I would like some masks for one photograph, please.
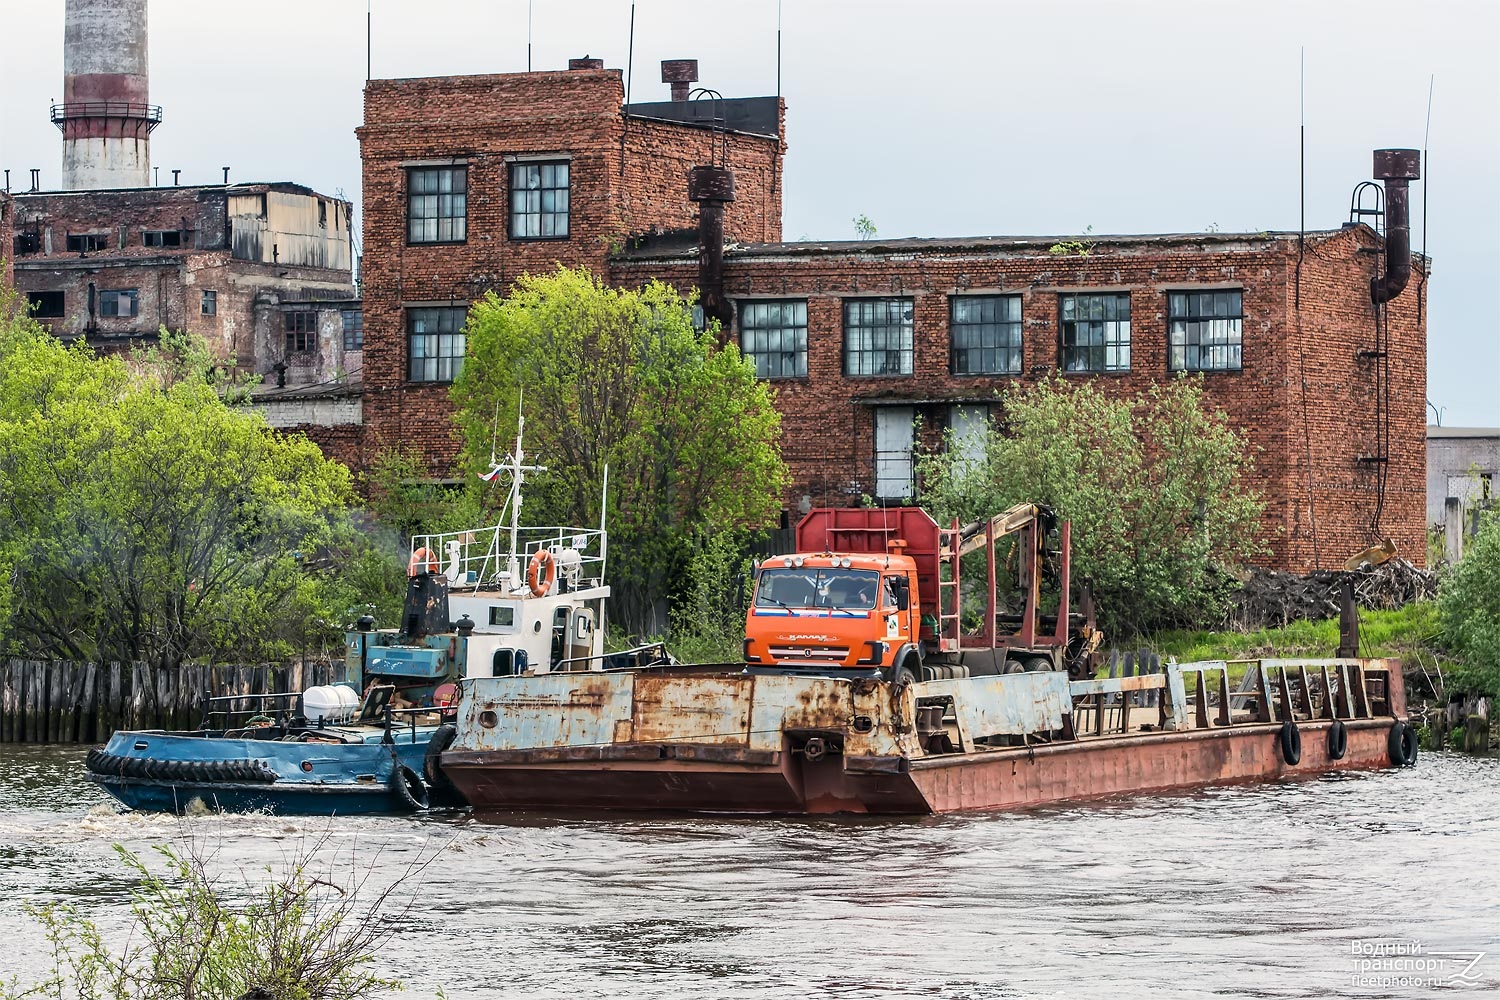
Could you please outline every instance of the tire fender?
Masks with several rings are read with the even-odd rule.
[[[1295,722],[1288,719],[1281,728],[1278,738],[1282,758],[1287,765],[1294,766],[1300,763],[1302,752],[1300,731]]]
[[[1388,750],[1392,764],[1397,767],[1408,767],[1415,765],[1418,749],[1418,742],[1415,729],[1403,721],[1397,721],[1388,733]]]
[[[434,732],[426,748],[423,767],[423,776],[429,788],[436,788],[451,792],[455,788],[442,772],[440,759],[443,752],[451,746],[456,737],[456,727],[450,723],[443,723]]]
[[[429,798],[427,786],[420,776],[410,768],[398,763],[394,766],[388,782],[388,787],[398,806],[404,811],[415,812],[424,811],[428,808]]]
[[[1328,755],[1331,760],[1342,760],[1347,750],[1347,728],[1341,720],[1335,719],[1328,731]]]

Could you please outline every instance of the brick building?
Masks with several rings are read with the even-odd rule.
[[[7,191],[0,190],[0,285],[13,287],[14,281],[12,256],[14,235],[13,218],[13,202]]]
[[[987,425],[999,389],[1017,379],[1088,378],[1128,395],[1181,372],[1202,373],[1209,397],[1252,442],[1251,483],[1268,498],[1264,532],[1274,566],[1334,565],[1386,535],[1414,562],[1424,558],[1425,269],[1409,285],[1385,275],[1412,258],[1392,202],[1393,240],[1364,224],[1321,232],[1095,237],[916,239],[837,243],[779,243],[784,110],[779,100],[691,101],[679,76],[697,76],[687,60],[663,65],[677,101],[624,106],[620,74],[579,60],[570,71],[383,81],[367,84],[365,125],[359,130],[364,164],[366,317],[364,431],[356,451],[347,430],[328,442],[353,461],[396,442],[419,446],[441,476],[457,448],[446,384],[462,365],[464,309],[487,290],[501,290],[522,271],[583,264],[626,286],[659,277],[681,288],[720,288],[731,304],[726,328],[775,387],[794,481],[787,508],[920,496],[911,471],[915,419],[931,430],[953,427],[961,439]],[[1389,171],[1403,206],[1407,161]],[[732,184],[693,169],[733,170]],[[1372,278],[1390,302],[1373,305]]]
[[[347,357],[342,330],[324,330],[329,312],[337,322],[351,309],[358,328],[358,306],[352,282],[351,204],[294,184],[276,183],[14,193],[14,232],[6,248],[14,254],[15,286],[26,297],[36,318],[64,340],[84,339],[102,352],[156,339],[159,327],[200,333],[222,354],[272,381],[318,383],[359,367],[359,357]]]

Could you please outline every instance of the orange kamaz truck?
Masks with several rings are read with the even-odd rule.
[[[826,672],[831,669],[878,672],[883,679],[919,681],[1040,670],[1067,670],[1074,679],[1089,675],[1102,637],[1094,625],[1091,601],[1084,587],[1075,612],[1071,596],[1070,525],[1045,507],[1022,503],[984,521],[942,527],[921,508],[822,508],[809,511],[796,526],[794,553],[769,557],[758,564],[747,613],[744,655],[750,666]]]

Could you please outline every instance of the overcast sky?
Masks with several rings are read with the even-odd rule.
[[[1428,246],[1435,268],[1430,290],[1428,394],[1448,425],[1500,425],[1500,7],[1491,0],[1188,2],[982,2],[978,0],[784,0],[780,81],[789,106],[784,231],[786,238],[854,238],[853,217],[864,213],[884,236],[1174,232],[1293,229],[1298,225],[1298,63],[1306,48],[1307,220],[1311,229],[1345,222],[1353,184],[1369,177],[1374,147],[1423,145],[1429,78],[1436,75],[1431,123]],[[166,117],[153,137],[153,164],[183,170],[183,183],[216,183],[228,164],[234,180],[293,180],[359,200],[358,143],[365,61],[365,0],[151,0],[151,97]],[[633,100],[665,100],[660,59],[697,57],[703,83],[734,97],[775,94],[777,0],[636,0]],[[373,71],[378,78],[525,70],[528,0],[374,0]],[[46,189],[59,186],[61,144],[47,107],[62,96],[63,0],[0,0],[0,164],[19,188],[39,166]],[[533,0],[533,66],[555,69],[586,53],[622,69],[627,64],[629,0]],[[1414,190],[1414,246],[1422,246],[1421,188]]]

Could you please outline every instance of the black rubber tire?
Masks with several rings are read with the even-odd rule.
[[[435,730],[428,744],[424,758],[423,775],[429,788],[440,789],[445,792],[457,791],[444,774],[441,767],[441,754],[450,747],[456,737],[456,728],[453,724],[443,723]]]
[[[1290,766],[1294,766],[1300,763],[1302,752],[1300,731],[1295,722],[1288,719],[1281,728],[1278,739],[1282,757],[1285,763]]]
[[[1024,662],[1024,667],[1026,672],[1050,672],[1053,668],[1053,663],[1049,658],[1041,656],[1033,656],[1027,658]]]
[[[397,804],[403,811],[416,812],[428,810],[429,804],[429,796],[426,784],[416,772],[405,766],[397,764],[388,782],[388,787]]]
[[[1328,755],[1331,760],[1342,760],[1347,750],[1347,728],[1341,720],[1334,720],[1328,731]]]
[[[1415,729],[1405,722],[1399,720],[1392,727],[1388,735],[1388,750],[1392,764],[1398,767],[1415,766],[1418,750],[1418,741]]]
[[[909,655],[894,665],[887,672],[887,678],[893,687],[902,688],[908,686],[916,681],[916,677],[909,668],[912,663],[912,659]],[[919,661],[916,666],[920,667]]]
[[[1022,661],[1014,659],[1007,659],[1001,671],[1004,675],[1023,673],[1028,670]]]

